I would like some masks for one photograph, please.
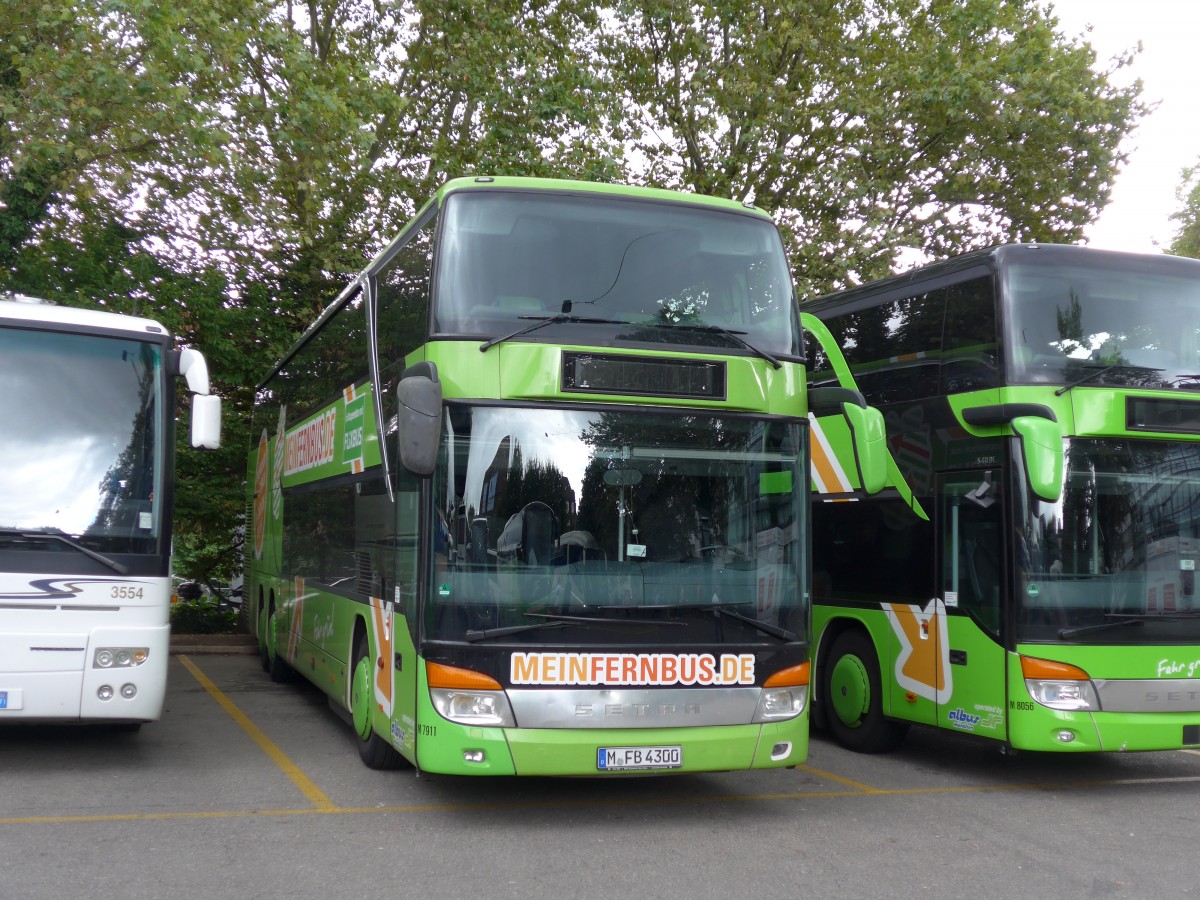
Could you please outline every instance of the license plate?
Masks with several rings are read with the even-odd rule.
[[[674,769],[682,767],[682,748],[678,746],[652,746],[648,747],[600,747],[597,752],[597,769],[603,771],[616,771]]]
[[[4,709],[7,708],[8,702],[8,691],[0,691],[0,709]]]

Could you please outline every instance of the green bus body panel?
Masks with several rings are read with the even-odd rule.
[[[763,412],[800,417],[804,414],[805,369],[801,365],[786,362],[777,370],[758,358],[729,357],[713,352],[640,351],[628,348],[598,350],[594,347],[516,342],[497,345],[482,353],[477,341],[442,341],[429,344],[425,349],[425,359],[437,365],[445,399],[462,398],[525,401],[553,400],[571,403],[616,403],[649,406],[690,407],[723,410]],[[574,351],[636,358],[720,360],[726,364],[728,396],[721,400],[620,395],[561,390],[562,354]]]
[[[946,695],[919,695],[902,686],[900,674],[907,648],[894,611],[868,608],[837,608],[818,603],[814,611],[814,632],[822,636],[816,647],[829,644],[830,628],[859,627],[869,635],[879,657],[884,683],[883,712],[891,718],[996,740],[1019,750],[1063,752],[1176,750],[1184,746],[1183,728],[1200,726],[1200,712],[1076,712],[1056,710],[1034,702],[1025,684],[1020,659],[1024,656],[1066,663],[1083,669],[1094,679],[1148,681],[1200,676],[1200,655],[1194,646],[1108,646],[1021,644],[1015,652],[1006,652],[970,618],[959,614],[947,617],[948,646],[966,653],[967,665],[951,665]],[[1068,743],[1058,738],[1065,730],[1074,736]]]

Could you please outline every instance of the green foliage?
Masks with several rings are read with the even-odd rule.
[[[1029,0],[960,3],[943,0],[681,0],[627,0],[618,5],[618,23],[604,44],[611,77],[640,114],[633,126],[638,150],[649,162],[649,179],[658,184],[753,200],[774,212],[787,234],[801,296],[890,273],[900,248],[913,247],[937,257],[1006,240],[1075,241],[1105,202],[1122,155],[1118,144],[1145,109],[1137,100],[1141,87],[1115,88],[1107,77],[1130,60],[1117,58],[1106,72],[1095,72],[1091,47],[1064,40],[1040,3]]]
[[[1200,259],[1200,164],[1184,170],[1182,183],[1176,194],[1183,203],[1182,208],[1171,217],[1180,223],[1180,228],[1169,249],[1170,254]]]
[[[215,389],[224,397],[224,448],[203,454],[187,446],[186,397],[180,394],[176,570],[191,574],[234,566],[233,535],[244,518],[245,458],[254,385],[310,322],[446,178],[477,172],[633,181],[748,199],[774,211],[784,230],[802,295],[885,273],[905,246],[940,256],[1004,239],[1073,240],[1104,203],[1122,156],[1118,144],[1143,112],[1138,87],[1116,89],[1108,78],[1128,57],[1097,73],[1091,47],[1065,39],[1036,0],[610,0],[173,0],[0,0],[0,288],[155,317],[208,356]]]
[[[170,619],[172,631],[176,634],[234,634],[241,630],[236,610],[219,608],[215,600],[209,597],[202,597],[196,600],[179,600],[171,606]]]

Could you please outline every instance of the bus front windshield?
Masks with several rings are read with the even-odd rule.
[[[0,551],[49,551],[87,562],[63,537],[101,554],[156,553],[158,546],[163,449],[159,440],[161,357],[159,346],[139,340],[10,328],[0,329],[0,525]],[[5,566],[21,564],[13,557]]]
[[[690,644],[708,643],[779,644],[806,639],[804,432],[798,424],[748,418],[583,410],[448,406],[442,459],[435,477],[436,530],[434,571],[425,635],[433,640],[555,643]]]
[[[1017,531],[1016,562],[1018,615],[1017,640],[1117,644],[1176,644],[1200,642],[1200,601],[1195,578],[1196,561],[1200,554],[1200,445],[1184,442],[1099,439],[1070,439],[1066,444],[1066,480],[1062,500],[1057,504],[1029,501]]]
[[[496,337],[555,318],[529,332],[531,339],[563,340],[574,329],[586,329],[589,342],[598,339],[739,349],[743,342],[771,354],[798,355],[799,329],[791,278],[777,228],[766,217],[687,204],[565,193],[469,191],[449,196],[445,208],[435,283],[437,332]]]
[[[1007,268],[1006,294],[1009,299],[1008,347],[1011,379],[1015,383],[1083,384],[1200,391],[1200,263],[1168,257],[1090,256],[1085,266],[1051,249],[1039,255],[1040,263],[1022,262]]]

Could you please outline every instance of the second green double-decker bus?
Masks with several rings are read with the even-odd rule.
[[[814,507],[815,702],[836,739],[855,750],[876,751],[893,747],[909,724],[920,723],[991,739],[1005,748],[1064,751],[1169,749],[1200,745],[1200,601],[1194,575],[1200,548],[1200,261],[1106,252],[1070,246],[1012,245],[957,258],[803,305],[841,344],[850,367],[821,361],[813,382],[855,386],[884,411],[893,464],[892,487],[866,502],[846,502],[830,491]]]
[[[655,190],[514,178],[452,180],[326,310],[259,388],[249,473],[253,504],[247,598],[267,669],[278,679],[297,671],[320,687],[352,720],[362,759],[373,768],[413,764],[429,772],[468,774],[583,774],[718,770],[794,765],[806,758],[809,639],[808,411],[797,309],[779,234],[766,213],[737,203]],[[848,473],[856,486],[881,487],[882,419],[851,392],[835,388],[820,400],[858,449]]]

